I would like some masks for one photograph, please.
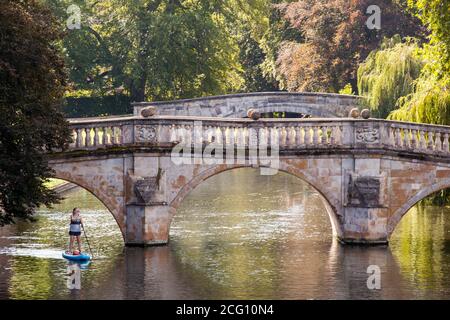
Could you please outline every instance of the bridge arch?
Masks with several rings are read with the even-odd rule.
[[[323,190],[318,185],[314,180],[312,176],[305,172],[293,170],[288,166],[280,163],[280,167],[279,171],[289,174],[303,181],[313,188],[319,195],[322,200],[330,220],[333,232],[333,235],[339,238],[343,235],[338,209],[332,204],[337,202],[336,198]],[[207,179],[227,171],[243,168],[254,168],[249,165],[217,165],[204,170],[195,176],[182,187],[175,197],[170,203],[169,231],[172,222],[177,210],[185,198],[198,186]]]
[[[413,207],[419,202],[432,194],[448,188],[450,188],[450,178],[445,178],[447,179],[442,180],[437,183],[427,186],[423,188],[413,196],[406,201],[404,205],[397,209],[391,216],[387,224],[387,228],[388,238],[391,237],[395,229],[403,217],[407,214],[409,210]]]
[[[257,92],[255,93],[244,93],[205,97],[170,101],[162,101],[133,103],[134,111],[134,116],[140,116],[142,109],[149,107],[155,107],[157,115],[164,116],[193,116],[231,118],[246,118],[248,109],[253,109],[262,113],[285,112],[307,115],[323,118],[336,117],[347,117],[351,109],[360,106],[360,97],[356,96],[324,93],[315,93],[267,92]]]
[[[125,242],[125,225],[122,212],[118,209],[116,204],[113,198],[109,195],[96,189],[89,184],[85,182],[83,178],[76,176],[64,171],[61,171],[57,169],[53,169],[54,173],[54,178],[66,181],[74,184],[87,191],[102,203],[111,214],[117,224],[122,235],[122,238]],[[80,205],[81,210],[83,205]]]

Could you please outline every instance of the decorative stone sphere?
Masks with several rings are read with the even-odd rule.
[[[148,107],[143,109],[142,108],[141,115],[146,118],[148,117],[151,117],[155,115],[156,115],[157,111],[155,107]]]
[[[358,118],[360,116],[360,112],[358,108],[353,108],[349,113],[349,117],[354,118]]]
[[[371,113],[369,109],[363,109],[361,112],[361,117],[364,119],[369,119],[371,115]]]
[[[261,113],[253,109],[249,109],[247,112],[247,116],[252,119],[255,120],[257,120],[261,118]]]

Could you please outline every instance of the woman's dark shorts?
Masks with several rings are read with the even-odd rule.
[[[72,236],[80,236],[81,234],[81,232],[75,232],[69,231],[69,235]]]

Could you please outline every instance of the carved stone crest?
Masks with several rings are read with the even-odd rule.
[[[375,143],[379,142],[380,138],[379,131],[377,128],[369,128],[365,127],[367,128],[357,128],[356,131],[356,140],[357,142],[368,143]]]
[[[139,180],[135,182],[135,191],[136,193],[143,202],[147,204],[152,202],[153,199],[154,201],[154,196],[158,189],[158,183],[156,177],[151,177],[153,178],[145,178],[141,180]]]
[[[347,203],[350,206],[373,207],[380,207],[380,201],[381,183],[380,178],[376,177],[364,176],[357,176],[349,175],[349,182],[347,192],[348,196]]]
[[[155,143],[156,141],[157,136],[156,132],[156,128],[152,126],[136,126],[136,141],[139,142],[146,142]]]

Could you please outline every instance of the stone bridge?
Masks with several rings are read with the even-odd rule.
[[[127,245],[147,245],[164,244],[168,242],[170,224],[184,198],[203,181],[224,171],[245,167],[259,168],[262,174],[274,174],[279,170],[293,175],[309,183],[322,196],[336,237],[345,243],[385,244],[403,215],[420,200],[433,193],[450,186],[450,172],[449,127],[408,123],[374,119],[325,118],[321,119],[263,119],[259,120],[184,116],[157,116],[146,118],[136,116],[96,119],[70,120],[74,141],[66,150],[49,154],[50,162],[56,177],[76,184],[86,189],[102,201],[116,219]]]
[[[155,106],[159,115],[198,116],[236,118],[245,118],[247,115],[247,110],[251,108],[261,113],[282,112],[286,112],[300,114],[315,117],[347,117],[351,109],[359,106],[360,98],[356,96],[322,93],[308,93],[264,92],[262,93],[250,93],[208,97],[173,101],[136,103],[134,105],[134,115],[136,116],[141,114],[142,109],[151,106]]]

